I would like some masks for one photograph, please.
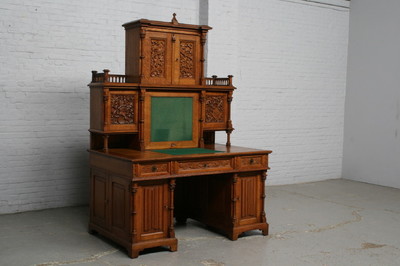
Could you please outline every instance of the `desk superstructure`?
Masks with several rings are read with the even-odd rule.
[[[165,245],[172,251],[177,251],[177,240],[174,233],[174,221],[185,222],[187,218],[195,219],[222,232],[234,241],[242,232],[259,229],[263,235],[268,235],[268,225],[264,211],[265,185],[269,151],[231,146],[230,135],[233,130],[230,112],[233,91],[232,78],[204,77],[204,47],[209,26],[182,24],[177,21],[175,15],[170,23],[143,19],[124,24],[126,32],[126,75],[110,74],[108,69],[100,73],[93,71],[90,85],[90,193],[90,214],[89,231],[99,233],[127,248],[130,257],[136,258],[143,249]],[[215,131],[226,131],[227,140],[225,145],[215,144]]]

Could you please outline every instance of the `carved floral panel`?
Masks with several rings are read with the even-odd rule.
[[[165,75],[165,65],[166,45],[166,41],[164,40],[156,39],[152,39],[151,42],[151,49],[150,70],[150,76],[153,77],[164,77]]]
[[[223,160],[205,161],[197,161],[179,162],[179,171],[202,170],[205,169],[217,169],[222,168],[224,169],[229,168],[227,169],[232,168],[231,163],[231,162],[228,158],[227,160]]]
[[[195,76],[194,61],[194,55],[195,51],[194,50],[194,46],[195,46],[193,41],[181,41],[180,44],[180,78],[194,78]]]
[[[134,95],[124,94],[112,94],[111,97],[111,124],[134,124]]]
[[[219,96],[215,95],[209,96],[211,95],[207,96],[206,97],[206,107],[205,112],[206,110],[205,118],[205,122],[208,123],[221,123],[225,122],[224,98],[224,96]]]

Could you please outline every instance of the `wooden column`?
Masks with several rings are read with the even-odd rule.
[[[231,91],[230,90],[227,99],[228,104],[227,113],[227,123],[226,127],[227,127],[226,131],[227,135],[227,139],[226,146],[230,147],[231,146],[230,135],[234,129],[233,129],[231,117],[231,103],[233,99],[233,92]],[[233,76],[230,76],[230,80],[232,77]]]
[[[146,91],[145,89],[141,89],[140,91],[139,100],[139,111],[140,109],[139,118],[139,147],[141,151],[144,151],[145,150],[145,146],[144,139],[145,138],[144,133],[144,128],[145,116],[144,112],[145,108],[145,95]]]

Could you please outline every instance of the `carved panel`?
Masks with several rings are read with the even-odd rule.
[[[223,123],[225,120],[224,100],[224,96],[214,95],[208,95],[206,97],[205,122],[208,123]]]
[[[163,231],[163,207],[164,209],[163,202],[163,193],[162,186],[143,186],[143,205],[142,207],[144,211],[143,216],[143,233],[150,233]]]
[[[134,95],[124,94],[112,94],[111,97],[111,124],[133,124],[134,122]]]
[[[231,160],[229,159],[218,159],[220,160],[204,161],[189,161],[179,162],[178,167],[178,172],[192,172],[208,170],[225,170],[232,169]]]
[[[262,157],[263,156],[253,156],[251,157],[241,157],[240,159],[240,163],[241,167],[259,167],[263,166]]]
[[[164,175],[169,173],[168,164],[169,163],[160,163],[156,164],[142,164],[138,165],[139,171],[139,176],[144,176]]]
[[[158,39],[152,39],[151,42],[151,48],[150,69],[150,76],[153,77],[164,77],[165,75],[165,67],[166,45],[166,40]]]
[[[195,78],[194,59],[194,53],[195,53],[194,49],[195,45],[193,41],[181,41],[180,44],[180,78]]]

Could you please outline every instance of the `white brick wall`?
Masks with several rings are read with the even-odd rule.
[[[156,1],[152,0],[122,1],[91,1],[1,0],[0,6],[0,213],[17,212],[87,203],[88,169],[87,160],[89,112],[88,83],[93,69],[100,70],[108,68],[114,73],[124,73],[124,31],[121,25],[126,22],[141,18],[169,21],[173,12],[177,13],[179,22],[196,24],[207,19],[213,28],[209,35],[208,51],[209,55],[208,73],[223,76],[233,73],[235,85],[239,88],[234,94],[233,121],[236,128],[232,136],[233,144],[273,150],[269,180],[271,184],[299,182],[339,177],[341,170],[344,94],[347,48],[348,10],[325,8],[295,0],[241,1],[237,0],[204,2],[199,5],[199,0]],[[208,5],[208,17],[205,9]]]
[[[86,151],[89,141],[89,101],[87,85],[91,78],[91,70],[108,68],[114,73],[124,73],[124,30],[122,24],[136,19],[145,18],[167,21],[171,19],[173,11],[177,13],[180,21],[194,24],[198,23],[199,0],[150,1],[146,0],[136,1],[90,1],[2,0],[0,4],[0,158],[0,213],[16,212],[39,209],[81,204],[86,204],[88,197],[88,155]]]
[[[303,182],[341,177],[343,138],[344,105],[346,78],[349,9],[309,3],[299,0],[251,0],[247,1],[231,0],[229,1],[210,1],[209,24],[215,28],[210,32],[208,48],[209,54],[208,73],[220,75],[234,74],[234,83],[239,89],[234,93],[233,110],[233,125],[236,129],[232,135],[232,144],[272,150],[268,180],[268,184],[283,184]],[[340,0],[331,3],[340,5]],[[224,141],[225,135],[218,139]]]

